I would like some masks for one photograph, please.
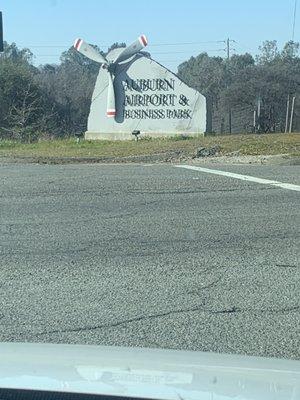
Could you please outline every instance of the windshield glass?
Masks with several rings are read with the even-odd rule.
[[[1,0],[2,24],[0,54],[0,341],[66,344],[103,345],[186,350],[299,360],[300,292],[300,213],[299,206],[300,184],[300,25],[296,1],[184,1],[142,2],[117,0],[112,2],[57,0]]]

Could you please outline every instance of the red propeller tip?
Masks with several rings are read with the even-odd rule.
[[[107,117],[114,117],[116,114],[116,110],[114,109],[108,109],[107,112]]]
[[[145,35],[141,35],[139,38],[140,43],[144,46],[142,47],[146,47],[148,43],[147,39]]]
[[[83,41],[82,39],[76,39],[74,43],[74,46],[76,50],[79,50],[81,45]]]

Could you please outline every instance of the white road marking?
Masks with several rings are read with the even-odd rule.
[[[300,185],[290,184],[272,180],[264,179],[256,177],[229,172],[225,171],[199,167],[195,166],[187,165],[175,165],[175,167],[193,170],[197,171],[202,172],[218,175],[229,177],[242,180],[247,181],[279,187],[290,190],[296,191],[300,191]]]

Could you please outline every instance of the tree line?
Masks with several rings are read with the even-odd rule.
[[[247,125],[239,125],[239,129],[250,131],[266,132],[285,131],[287,108],[287,102],[289,119],[292,106],[293,98],[299,100],[294,105],[294,127],[300,129],[299,122],[300,67],[299,48],[299,43],[290,41],[285,44],[282,50],[278,50],[277,41],[265,41],[259,48],[259,54],[255,57],[248,53],[240,55],[233,55],[228,59],[217,57],[211,57],[204,53],[200,54],[196,57],[192,57],[178,67],[178,74],[182,80],[202,93],[206,96],[208,108],[208,131],[214,131],[213,118],[216,114],[219,119],[227,121],[227,131],[230,130],[230,116],[233,110],[246,110],[240,114],[242,119],[247,118]]]
[[[59,64],[47,64],[36,67],[33,63],[33,53],[28,49],[20,49],[14,44],[4,43],[4,52],[0,57],[0,139],[14,139],[29,142],[42,138],[63,137],[85,131],[93,89],[100,65],[83,56],[72,48],[62,53]],[[231,56],[228,60],[221,57],[212,57],[205,53],[192,57],[178,66],[178,76],[186,83],[206,96],[208,107],[208,131],[213,131],[213,114],[225,118],[237,107],[243,107],[255,111],[259,108],[256,120],[258,124],[252,128],[264,131],[279,131],[285,129],[287,98],[290,104],[293,97],[300,98],[300,70],[299,43],[291,42],[286,43],[282,50],[278,49],[276,41],[266,41],[260,48],[259,54],[255,57],[248,53]],[[114,43],[108,51],[116,47],[124,47],[125,43]],[[295,112],[296,118],[300,114],[296,103]]]

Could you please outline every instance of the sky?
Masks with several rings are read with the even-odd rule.
[[[210,55],[226,56],[224,41],[228,38],[236,41],[231,43],[231,54],[249,52],[254,55],[258,53],[258,48],[264,40],[278,40],[279,47],[292,38],[292,29],[295,0],[149,0],[145,1],[139,0],[24,0],[0,0],[0,9],[3,13],[4,37],[7,42],[14,42],[20,47],[29,47],[35,56],[34,61],[35,65],[59,62],[59,55],[72,45],[75,38],[80,37],[90,43],[96,44],[105,51],[109,45],[115,42],[124,42],[129,44],[141,34],[146,34],[149,43],[148,50],[154,59],[176,72],[177,66],[182,62],[205,51]],[[298,1],[294,40],[300,42],[300,1]]]

